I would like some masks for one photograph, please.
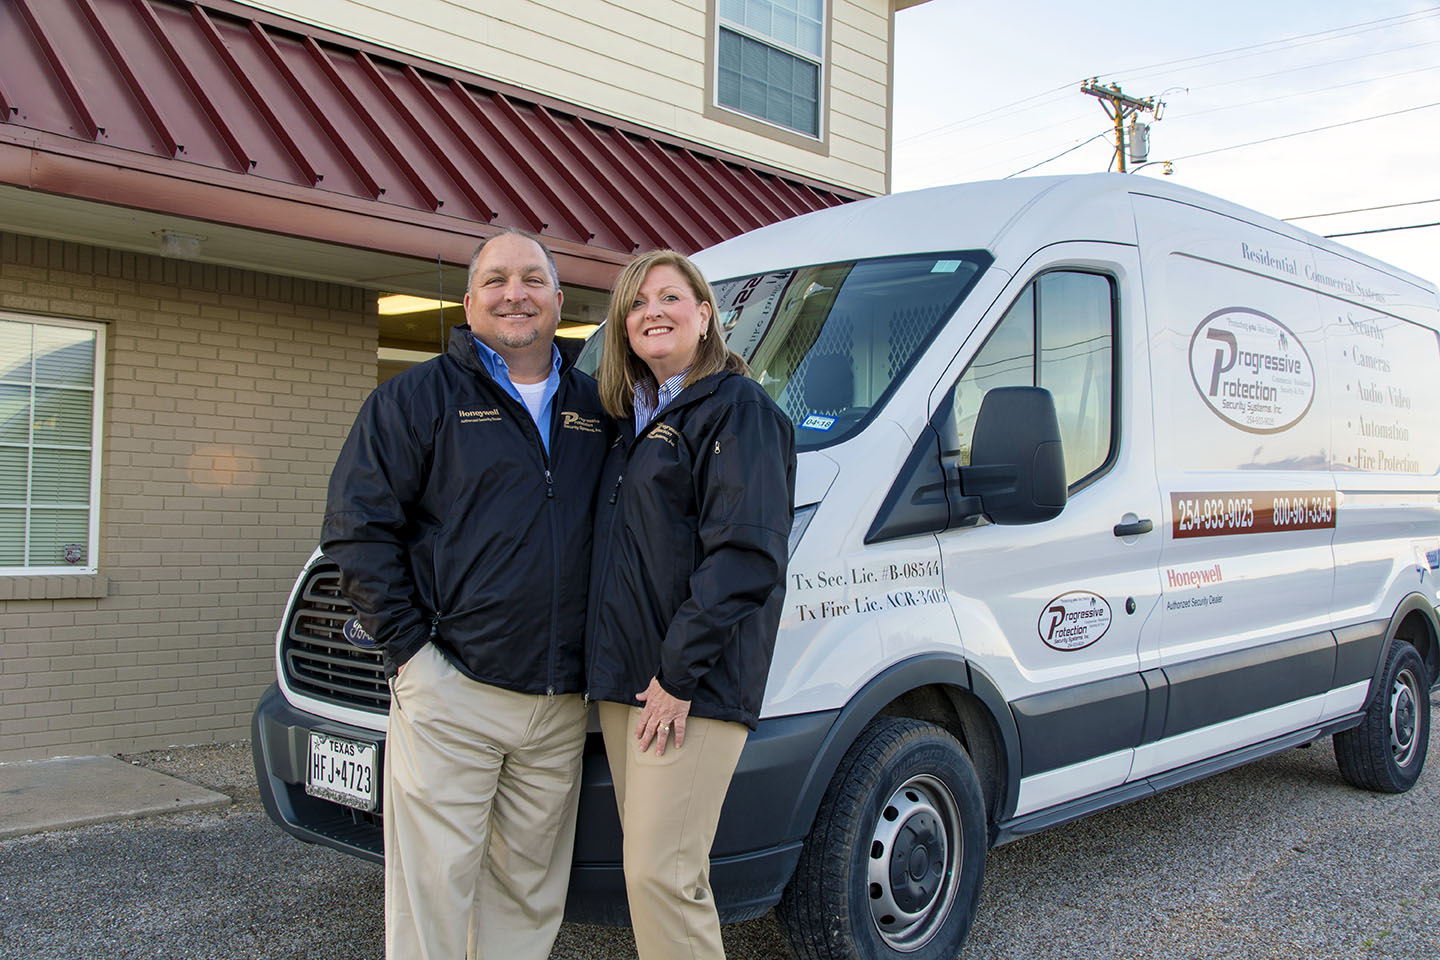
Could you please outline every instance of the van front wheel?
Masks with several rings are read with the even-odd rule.
[[[827,790],[793,876],[776,911],[794,956],[803,960],[878,960],[903,956],[912,960],[953,960],[967,936],[979,899],[987,842],[983,798],[976,773],[965,750],[951,734],[936,725],[907,718],[883,718],[871,723],[846,753]]]
[[[1406,792],[1418,780],[1425,763],[1430,730],[1430,707],[1427,668],[1413,645],[1398,639],[1392,644],[1379,684],[1361,724],[1333,736],[1336,759],[1343,777],[1352,785],[1365,789],[1391,793]]]

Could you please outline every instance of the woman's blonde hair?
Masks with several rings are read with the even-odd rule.
[[[626,327],[626,319],[648,272],[656,266],[672,266],[683,275],[697,304],[709,303],[711,311],[709,334],[698,342],[696,354],[682,384],[685,388],[707,376],[725,370],[748,374],[749,370],[745,360],[726,347],[718,323],[719,317],[712,288],[698,268],[684,255],[674,250],[662,249],[640,255],[624,268],[615,282],[607,312],[602,357],[597,374],[601,402],[608,413],[617,419],[633,415],[635,384],[653,375],[647,365],[631,349]]]

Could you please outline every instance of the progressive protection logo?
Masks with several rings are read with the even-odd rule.
[[[1196,329],[1190,341],[1189,358],[1192,379],[1203,400],[1218,417],[1244,431],[1260,434],[1279,433],[1300,422],[1314,402],[1316,376],[1307,351],[1294,333],[1277,319],[1248,308],[1230,307],[1209,314]]]
[[[1073,591],[1055,598],[1046,605],[1037,622],[1039,637],[1048,646],[1061,652],[1079,650],[1096,642],[1107,632],[1112,620],[1111,608],[1105,599],[1089,591]]]

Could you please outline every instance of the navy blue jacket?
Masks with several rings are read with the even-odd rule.
[[[707,377],[684,390],[635,438],[633,418],[620,423],[620,434],[607,459],[599,494],[587,645],[588,692],[591,698],[636,705],[635,694],[645,690],[653,676],[669,694],[691,702],[690,715],[757,725],[784,597],[796,462],[793,425],[757,382],[728,371]]]
[[[565,362],[554,402],[549,455],[527,409],[502,389],[480,362],[468,326],[453,328],[447,353],[402,373],[378,387],[364,403],[332,473],[322,536],[322,551],[339,566],[341,591],[355,608],[362,627],[383,646],[389,676],[429,641],[470,678],[521,693],[571,693],[583,690],[583,636],[596,481],[614,429],[600,406],[594,381]]]

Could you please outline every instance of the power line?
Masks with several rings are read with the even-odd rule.
[[[1239,83],[1248,83],[1255,80],[1264,79],[1307,70],[1392,54],[1426,46],[1433,46],[1440,41],[1431,40],[1352,56],[1321,61],[1296,67],[1261,74],[1235,78],[1208,84],[1206,90]]]
[[[1063,85],[998,107],[965,117],[895,141],[897,145],[923,139],[960,128],[969,124],[973,121],[981,121],[998,113],[1009,115],[1026,110],[1034,109],[1045,104],[1036,103],[1019,111],[1013,108],[1061,93],[1067,93],[1073,90],[1074,83],[1068,83]]]
[[[1166,119],[1171,124],[1192,120],[1199,117],[1229,110],[1276,103],[1282,101],[1385,80],[1440,69],[1440,63],[1428,66],[1316,88],[1307,89],[1277,96],[1265,97],[1243,103],[1227,104],[1178,116],[1168,115]]]
[[[1381,114],[1303,130],[1290,133],[1198,152],[1170,158],[1174,161],[1197,158],[1222,152],[1281,140],[1384,118],[1396,116],[1434,107],[1440,106],[1440,100],[1426,104]]]
[[[1302,41],[1321,42],[1325,39],[1336,39],[1353,33],[1372,32],[1361,28],[1385,29],[1391,26],[1404,26],[1415,20],[1428,18],[1440,12],[1440,6],[1343,26],[1307,34],[1270,41],[1168,61],[1154,63],[1119,71],[1107,71],[1106,75],[1123,76],[1130,80],[1143,79],[1132,75],[1135,71],[1143,71],[1189,64],[1197,61],[1251,51],[1247,56],[1254,56],[1264,52],[1274,52],[1262,49],[1268,47],[1305,45]],[[1199,66],[1211,66],[1216,64],[1199,64]]]
[[[1008,175],[1001,179],[1008,179],[1035,169],[1076,150],[1097,139],[1107,138],[1112,134],[1108,129],[1056,155]]]
[[[1432,227],[1440,227],[1440,222],[1431,222],[1433,223],[1417,224],[1339,233],[1323,235],[1327,238],[1337,238],[1418,229]]]
[[[1312,38],[1337,39],[1350,33],[1371,32],[1361,28],[1385,29],[1391,26],[1401,26],[1440,13],[1440,5],[1409,13],[1332,28],[1327,30],[1174,60],[1155,63],[1132,69],[1145,70],[1180,65],[1246,51],[1256,51],[1252,56],[1268,51],[1261,48],[1302,45],[1301,41],[1321,42]],[[961,128],[975,122],[987,122],[998,114],[1012,115],[1018,106],[1027,111],[1045,105],[1036,102],[1072,90],[1077,81],[1035,94],[896,140],[896,145],[927,139]],[[1211,87],[1252,80],[1375,55],[1367,54],[1361,56],[1328,61],[1257,76],[1224,81]],[[1105,75],[1126,75],[1126,71],[1109,71]],[[1381,52],[1392,53],[1412,47],[1401,47]],[[1203,67],[1219,64],[1198,64]]]
[[[1440,198],[1424,200],[1403,202],[1317,214],[1306,215],[1288,218],[1283,218],[1285,222],[1293,222],[1301,220],[1334,216],[1363,212],[1368,212],[1434,203],[1440,203]]]

